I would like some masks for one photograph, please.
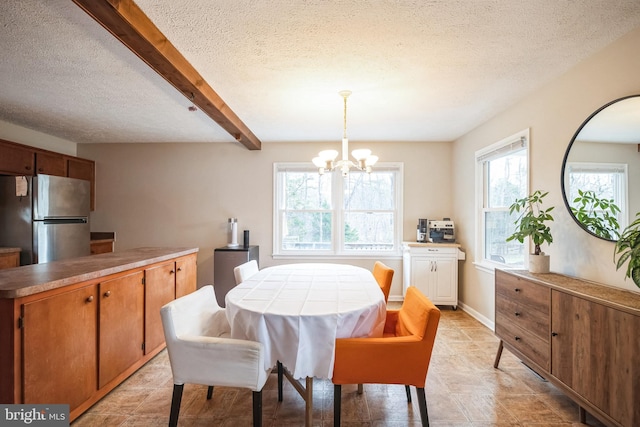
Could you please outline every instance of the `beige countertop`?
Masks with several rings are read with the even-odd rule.
[[[0,254],[13,253],[22,251],[21,250],[21,248],[16,248],[0,247]]]
[[[461,246],[460,244],[454,243],[430,243],[413,242],[403,241],[402,244],[406,246],[413,247],[451,247],[460,248]]]
[[[181,248],[148,247],[101,254],[40,264],[29,265],[0,271],[0,298],[18,298],[76,283],[101,277],[141,267],[198,252],[198,248]]]

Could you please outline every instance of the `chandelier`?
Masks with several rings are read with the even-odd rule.
[[[337,169],[341,170],[343,176],[347,176],[351,168],[355,168],[361,171],[371,172],[371,168],[378,160],[378,156],[372,155],[370,149],[359,149],[353,150],[351,154],[355,158],[356,162],[354,162],[348,158],[347,120],[347,98],[351,95],[351,91],[345,90],[338,93],[343,97],[344,105],[343,133],[342,146],[342,159],[337,161],[338,151],[334,150],[324,150],[319,152],[318,156],[311,160],[318,169],[319,174],[323,174],[326,171],[332,171]]]

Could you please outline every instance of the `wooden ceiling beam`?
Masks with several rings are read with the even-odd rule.
[[[261,142],[220,97],[198,72],[132,0],[71,0],[75,3],[165,79],[238,141],[250,150],[261,150]]]

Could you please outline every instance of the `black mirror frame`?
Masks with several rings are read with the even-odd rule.
[[[584,226],[575,216],[571,210],[571,207],[567,198],[565,183],[565,170],[569,154],[574,143],[577,137],[589,121],[604,109],[618,102],[632,98],[640,97],[640,94],[636,94],[623,97],[610,101],[592,113],[580,126],[574,134],[568,146],[563,159],[560,176],[561,182],[561,192],[565,206],[571,217],[578,225],[582,230],[595,237],[603,240],[615,243],[617,240],[605,238],[594,233]]]

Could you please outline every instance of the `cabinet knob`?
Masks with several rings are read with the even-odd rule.
[[[168,273],[173,274],[175,274],[175,272],[176,271],[172,270]]]
[[[87,297],[85,301],[87,302],[85,303],[90,303],[92,302],[94,298],[92,294],[91,296]]]
[[[554,332],[553,333],[552,331],[551,336],[554,337],[558,336],[558,333]]]
[[[26,166],[25,169],[26,170],[28,171],[32,169],[31,168],[30,166]]]
[[[107,290],[104,294],[105,299],[106,298],[110,296],[111,294],[110,289],[108,292]]]
[[[179,266],[177,269],[178,272],[182,271],[182,270]]]
[[[42,173],[43,171],[44,173],[44,169],[43,168],[39,168],[38,171]]]
[[[516,336],[514,337],[515,341],[519,341],[522,339],[518,336]]]
[[[518,317],[522,314],[520,312],[516,312],[513,314],[517,317]]]
[[[514,290],[515,292],[519,292],[522,290],[519,288],[515,288]]]

